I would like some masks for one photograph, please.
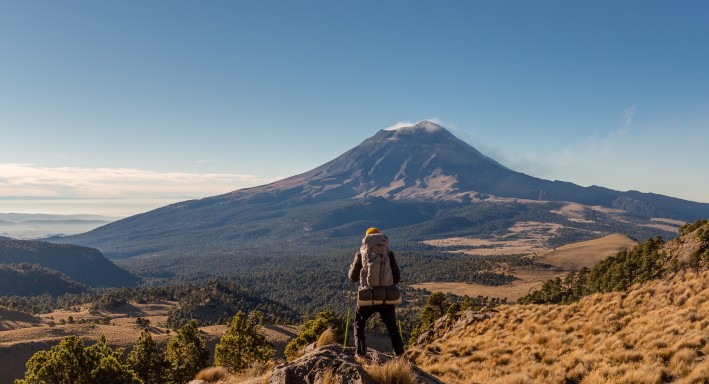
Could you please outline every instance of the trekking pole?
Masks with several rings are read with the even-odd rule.
[[[396,310],[396,315],[399,331],[399,333],[403,340],[403,335],[402,326],[401,322],[400,315],[399,307],[397,305]]]
[[[349,325],[351,314],[352,305],[348,305],[347,316],[346,321],[346,325],[344,335],[343,349],[347,347],[347,338],[349,331]],[[354,285],[352,283],[351,286],[348,296],[349,299],[353,298],[352,297],[352,293],[354,289]]]

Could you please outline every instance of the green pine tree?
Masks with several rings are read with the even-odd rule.
[[[165,351],[165,358],[169,367],[169,371],[168,375],[171,383],[184,383],[191,380],[199,370],[207,366],[207,362],[209,357],[209,352],[206,346],[204,338],[198,328],[198,324],[196,320],[192,320],[178,330],[177,336],[169,341]]]
[[[15,381],[16,384],[142,384],[140,380],[123,360],[123,350],[119,349],[115,351],[108,346],[102,334],[95,345],[85,348],[82,340],[76,336],[65,337],[59,344],[53,347],[48,351],[40,351],[34,354],[26,364],[27,369],[24,379]]]
[[[250,367],[254,361],[265,362],[275,356],[275,349],[260,332],[263,315],[258,311],[251,312],[248,317],[241,311],[230,320],[227,332],[220,338],[220,342],[215,349],[215,365],[220,365],[226,367],[233,372],[240,372]]]
[[[85,384],[141,384],[143,383],[135,373],[128,367],[126,363],[121,361],[112,355],[102,357],[99,361],[98,364],[91,372],[89,381]]]
[[[166,364],[164,351],[156,344],[147,330],[143,330],[130,354],[128,356],[128,363],[131,368],[145,384],[162,384],[166,382],[165,377],[167,365]]]

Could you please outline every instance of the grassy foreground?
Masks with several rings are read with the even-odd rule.
[[[709,272],[679,271],[668,279],[656,280],[642,286],[635,286],[628,292],[619,292],[591,295],[569,305],[517,305],[503,306],[492,318],[467,325],[458,323],[442,338],[412,351],[412,356],[417,364],[448,383],[532,383],[537,382],[560,383],[659,383],[663,382],[686,383],[709,383],[709,343]]]

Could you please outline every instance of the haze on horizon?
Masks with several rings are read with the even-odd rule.
[[[7,2],[0,13],[0,138],[0,212],[80,214],[90,213],[122,218],[178,201],[215,195],[305,172],[345,152],[381,129],[432,120],[506,167],[540,178],[661,194],[709,203],[706,147],[709,137],[709,52],[702,47],[709,46],[709,3],[701,1],[674,3],[647,1],[572,3],[560,1],[495,3],[458,1],[441,4],[397,1],[382,3],[369,1],[346,4],[318,1],[305,3],[251,2],[113,2]]]

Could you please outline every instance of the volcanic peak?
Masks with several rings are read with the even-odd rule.
[[[430,133],[436,132],[442,130],[446,130],[442,126],[427,120],[423,120],[411,126],[397,126],[393,128],[387,128],[386,131],[391,131],[399,133],[413,132],[423,130]]]

